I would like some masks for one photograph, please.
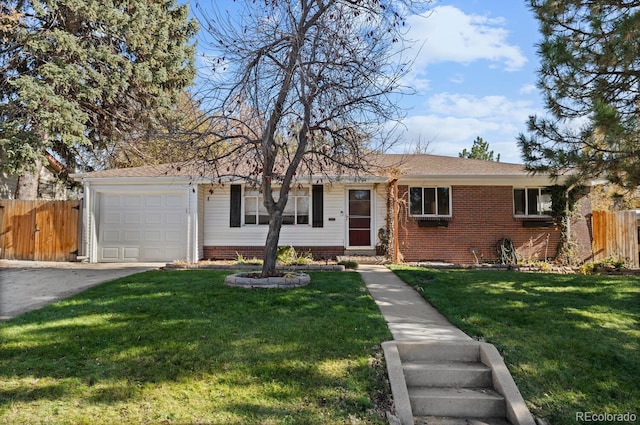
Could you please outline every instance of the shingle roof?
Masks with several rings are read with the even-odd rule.
[[[410,155],[398,154],[386,154],[379,157],[380,164],[384,167],[397,167],[403,176],[472,176],[479,175],[492,176],[525,175],[529,174],[521,164],[516,164],[481,160],[424,154],[414,154]]]
[[[84,173],[77,173],[72,175],[72,177],[81,178],[81,177],[92,178],[118,178],[147,177],[176,176],[189,176],[188,167],[183,164],[164,164],[160,165],[152,165],[139,167],[125,168],[116,168]]]
[[[370,175],[382,176],[393,173],[399,176],[438,176],[443,177],[452,176],[525,176],[529,174],[521,164],[517,164],[424,154],[381,154],[372,159],[372,163],[378,166],[371,170]],[[76,179],[85,178],[119,178],[170,177],[211,177],[212,172],[207,170],[202,164],[175,163],[173,164],[153,165],[140,167],[111,169],[73,175]]]

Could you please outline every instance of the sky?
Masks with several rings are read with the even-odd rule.
[[[465,0],[453,1],[441,0],[434,3],[428,16],[413,16],[408,20],[411,27],[409,38],[417,40],[422,44],[410,77],[410,84],[417,91],[416,95],[403,99],[409,109],[404,123],[407,128],[401,149],[411,152],[418,140],[428,153],[456,156],[465,148],[470,149],[476,137],[482,137],[502,162],[521,162],[519,149],[516,143],[517,136],[526,131],[526,123],[530,115],[544,115],[542,96],[535,85],[539,60],[536,54],[536,45],[541,39],[536,21],[525,0]]]
[[[522,163],[516,139],[520,133],[526,132],[526,123],[530,115],[544,115],[542,96],[536,86],[536,71],[539,65],[535,47],[540,39],[537,23],[525,0],[435,0],[426,14],[408,16],[409,31],[406,38],[413,41],[414,65],[405,82],[416,94],[402,97],[400,105],[406,112],[399,144],[395,145],[392,151],[399,153],[413,153],[419,143],[422,150],[432,154],[456,156],[465,148],[470,149],[476,137],[482,137],[502,162]]]

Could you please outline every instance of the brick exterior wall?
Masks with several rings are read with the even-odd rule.
[[[263,258],[264,248],[261,246],[204,246],[204,258],[211,260],[236,260],[239,253],[245,258]],[[334,259],[338,256],[344,255],[345,248],[341,246],[317,246],[313,247],[307,246],[293,246],[298,253],[311,252],[315,260],[319,260]]]
[[[406,207],[400,208],[399,245],[404,261],[440,261],[464,264],[472,264],[477,261],[471,249],[475,250],[479,262],[492,262],[499,258],[497,248],[500,239],[506,237],[512,240],[517,250],[519,259],[530,260],[541,260],[555,257],[561,237],[560,228],[556,225],[549,227],[524,227],[523,222],[532,220],[513,217],[513,189],[509,186],[453,186],[451,190],[452,202],[451,207],[452,217],[445,219],[449,227],[420,227],[418,219],[408,216]],[[399,195],[403,201],[407,202],[408,186],[399,186]]]
[[[420,220],[407,215],[406,207],[401,207],[399,214],[399,245],[404,261],[439,261],[463,264],[472,264],[476,262],[473,250],[479,262],[493,262],[499,259],[497,248],[499,240],[505,237],[512,239],[518,253],[518,260],[542,260],[546,258],[555,258],[561,238],[560,226],[544,227],[525,227],[523,223],[535,221],[548,222],[550,218],[514,218],[513,213],[513,189],[509,186],[453,186],[451,190],[452,202],[451,207],[452,217],[444,219],[448,226],[425,227],[420,225]],[[572,232],[577,245],[576,260],[590,260],[591,252],[590,225],[589,219],[590,215],[589,201],[586,196],[580,202],[578,210],[572,220]],[[221,260],[235,260],[239,253],[246,258],[263,258],[263,246],[204,246],[204,259]],[[316,260],[334,259],[344,254],[345,246],[293,246],[299,252],[311,252]],[[399,185],[400,205],[406,205],[408,186]]]

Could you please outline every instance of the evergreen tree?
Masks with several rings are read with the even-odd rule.
[[[489,149],[489,143],[484,141],[483,138],[478,136],[474,141],[472,147],[470,151],[465,148],[459,153],[459,157],[464,158],[479,159],[481,160],[494,161],[494,151]],[[500,161],[500,154],[497,154],[495,161],[498,162]]]
[[[615,183],[632,188],[640,185],[640,155],[639,126],[640,84],[640,3],[636,1],[628,2],[612,1],[579,1],[531,0],[530,5],[540,23],[543,38],[538,50],[541,60],[538,84],[545,96],[549,117],[530,117],[528,127],[530,135],[519,135],[519,145],[528,170],[549,172],[555,176],[572,169],[577,179],[584,177],[604,177]]]
[[[72,171],[78,168],[89,169],[100,165],[99,155],[93,155],[111,146],[138,125],[152,126],[158,116],[172,104],[179,93],[192,82],[195,72],[193,63],[194,47],[191,43],[197,27],[195,21],[189,19],[187,6],[178,6],[174,0],[9,0],[0,5],[0,142],[1,168],[7,172],[21,175],[19,180],[36,178],[44,152],[52,153]],[[34,197],[19,190],[16,197]]]

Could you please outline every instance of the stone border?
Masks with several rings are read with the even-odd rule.
[[[261,266],[245,264],[230,264],[226,265],[220,264],[206,264],[202,265],[189,263],[181,264],[167,263],[164,269],[169,270],[192,270],[196,269],[201,270],[219,270],[242,271],[254,271]],[[345,271],[346,269],[344,265],[323,265],[314,264],[310,265],[290,266],[279,267],[278,270],[285,272],[318,271]]]
[[[251,288],[266,288],[289,289],[301,287],[309,285],[311,280],[309,274],[294,272],[289,272],[284,275],[286,276],[278,277],[257,278],[246,276],[250,273],[243,272],[229,275],[225,277],[225,284],[232,287]]]
[[[395,409],[395,414],[398,420],[401,425],[414,425],[414,419],[410,402],[407,386],[403,369],[396,340],[383,342],[381,345],[384,353],[388,376],[392,394],[393,402]]]
[[[493,388],[504,397],[506,405],[506,417],[512,424],[519,425],[535,425],[536,423],[534,418],[530,412],[502,357],[494,345],[482,342],[479,345],[480,361],[487,366],[491,368]]]
[[[530,412],[509,371],[496,347],[488,343],[476,341],[449,341],[429,339],[423,340],[398,340],[386,341],[381,344],[384,352],[388,375],[395,407],[395,413],[401,425],[414,425],[414,420],[401,358],[399,353],[398,344],[419,345],[423,343],[428,343],[436,345],[452,345],[461,344],[467,346],[478,347],[478,361],[489,367],[492,375],[492,388],[504,397],[506,409],[506,417],[509,422],[515,425],[536,425],[536,421]]]

